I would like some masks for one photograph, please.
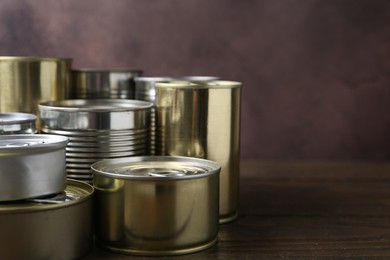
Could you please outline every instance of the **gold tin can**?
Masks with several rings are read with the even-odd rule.
[[[92,249],[93,241],[92,209],[93,187],[88,184],[68,179],[66,188],[63,193],[54,195],[50,197],[14,202],[0,203],[0,234],[1,256],[5,259],[72,259],[79,258],[85,255]]]
[[[180,82],[156,83],[156,151],[157,155],[184,156],[203,158],[214,161],[220,164],[222,168],[220,176],[220,223],[226,223],[232,221],[237,217],[238,209],[239,175],[240,102],[241,88],[241,82],[225,81],[211,81],[202,83]]]
[[[71,96],[69,85],[70,81],[70,72],[72,60],[68,58],[51,58],[29,57],[14,57],[0,56],[0,112],[23,112],[37,114],[38,108],[38,103],[46,101],[67,99]]]
[[[134,91],[135,85],[134,78],[142,75],[142,71],[134,69],[95,69],[81,68],[72,70],[72,86],[73,98],[78,99],[103,99],[107,98],[112,99],[134,99]]]
[[[133,157],[99,161],[91,166],[94,173],[95,201],[95,234],[98,245],[115,252],[139,255],[176,255],[190,253],[205,249],[215,244],[217,240],[218,228],[219,178],[220,166],[216,163],[208,160],[186,157],[145,156],[147,157]]]

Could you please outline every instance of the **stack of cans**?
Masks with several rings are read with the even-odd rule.
[[[94,99],[92,100],[67,100],[41,103],[39,107],[43,133],[63,135],[69,137],[69,142],[66,148],[66,165],[67,177],[84,181],[91,183],[92,179],[91,164],[103,159],[119,158],[140,155],[147,155],[149,152],[149,137],[150,113],[151,103],[142,101],[118,99]]]

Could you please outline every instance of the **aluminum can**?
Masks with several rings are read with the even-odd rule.
[[[21,112],[37,114],[38,110],[38,103],[53,100],[60,100],[70,98],[70,72],[72,60],[68,58],[20,57],[14,57],[0,56],[0,112]],[[36,126],[39,128],[39,121]]]
[[[6,259],[76,259],[86,255],[92,248],[93,243],[92,206],[93,187],[87,184],[73,180],[68,180],[67,185],[63,192],[42,198],[13,202],[4,202],[0,203],[0,231],[1,257]]]
[[[67,100],[50,102],[46,102],[39,104],[40,116],[42,123],[42,127],[41,132],[48,134],[54,134],[68,136],[69,142],[66,148],[66,160],[67,176],[83,181],[92,182],[92,173],[90,168],[91,164],[99,160],[113,158],[117,158],[140,155],[148,155],[149,150],[150,114],[151,103],[143,101],[119,99],[80,99],[76,100]]]
[[[0,135],[24,134],[33,134],[37,132],[36,126],[36,122],[37,116],[33,114],[25,113],[0,113]]]
[[[95,69],[81,68],[72,70],[72,90],[74,99],[134,99],[134,78],[142,75],[142,71],[134,69]]]
[[[115,252],[139,255],[176,255],[194,252],[208,248],[215,244],[217,240],[219,212],[218,208],[219,198],[219,178],[220,166],[216,163],[208,160],[188,157],[143,156],[99,161],[91,166],[94,173],[95,203],[95,234],[98,245]]]
[[[239,149],[240,127],[240,103],[241,83],[230,81],[212,81],[202,83],[180,82],[156,83],[157,109],[156,120],[156,155],[187,156],[209,159],[220,164],[222,168],[220,176],[220,223],[226,223],[235,219],[238,212],[239,174]]]
[[[17,135],[0,135],[0,201],[10,201],[38,197],[63,191],[66,185],[65,156],[65,148],[69,138],[63,136],[21,134]]]

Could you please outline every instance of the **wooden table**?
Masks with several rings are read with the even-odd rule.
[[[242,161],[240,182],[240,206],[238,219],[231,224],[220,225],[219,240],[217,245],[205,251],[178,257],[182,259],[249,259],[273,257],[303,257],[314,258],[318,256],[390,256],[390,163],[338,162],[268,162]],[[143,258],[111,253],[96,247],[85,259],[138,259]],[[155,259],[149,256],[144,259]]]

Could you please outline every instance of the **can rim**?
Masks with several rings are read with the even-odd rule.
[[[8,202],[4,204],[0,203],[0,215],[2,214],[30,212],[44,211],[48,210],[61,209],[83,203],[86,201],[91,199],[94,192],[94,187],[86,182],[67,178],[65,192],[69,187],[74,190],[83,191],[82,195],[78,199],[56,204],[44,204],[36,202],[22,201],[18,202],[16,201]],[[4,205],[10,205],[10,207],[1,207]]]
[[[37,116],[33,114],[16,112],[14,113],[0,113],[0,125],[6,125],[18,123],[33,122],[37,119]]]
[[[217,80],[210,81],[204,82],[197,82],[178,80],[180,81],[162,82],[156,82],[156,88],[173,88],[185,90],[200,89],[229,89],[240,88],[242,85],[242,83],[237,81]]]
[[[98,161],[92,164],[91,168],[94,174],[117,179],[133,180],[150,181],[170,181],[174,180],[176,181],[202,178],[214,175],[219,173],[222,167],[217,163],[210,160],[200,158],[180,156],[131,156],[131,157],[111,159],[106,159]],[[191,175],[177,176],[168,176],[164,177],[148,176],[140,176],[128,175],[119,173],[115,173],[109,172],[102,170],[103,166],[107,166],[108,163],[116,164],[131,163],[141,163],[144,162],[187,162],[191,163],[192,162],[209,166],[212,169],[203,173],[199,173]]]
[[[50,61],[54,61],[56,62],[61,61],[65,61],[70,62],[74,59],[67,57],[47,57],[29,56],[0,56],[0,62],[5,61],[10,61],[27,62],[31,62]]]
[[[79,68],[75,68],[71,69],[71,73],[118,73],[122,72],[135,73],[140,73],[144,72],[140,69],[128,68],[123,67],[113,68],[93,68],[85,67],[81,67]]]
[[[10,155],[9,152],[18,152],[18,154],[22,154],[26,153],[29,154],[32,150],[36,151],[37,150],[46,150],[63,148],[65,152],[65,148],[69,140],[69,138],[65,136],[59,135],[37,134],[19,134],[15,135],[9,134],[11,135],[0,135],[0,141],[7,141],[12,142],[6,146],[0,146],[0,157],[4,151],[6,156]],[[13,145],[12,140],[16,140],[18,142]],[[35,145],[28,145],[31,144],[27,141],[31,141]]]
[[[134,81],[137,82],[154,83],[158,81],[168,81],[176,79],[174,78],[176,77],[164,76],[158,76],[154,77],[150,76],[148,77],[136,77],[135,76]]]
[[[142,110],[151,108],[154,105],[150,102],[138,100],[112,99],[69,99],[67,100],[49,101],[38,104],[39,109],[44,109],[50,111],[55,111],[78,112],[114,112],[131,111]],[[109,108],[105,108],[91,107],[87,104],[93,105],[94,104],[98,106],[99,102],[103,105],[110,106]]]

